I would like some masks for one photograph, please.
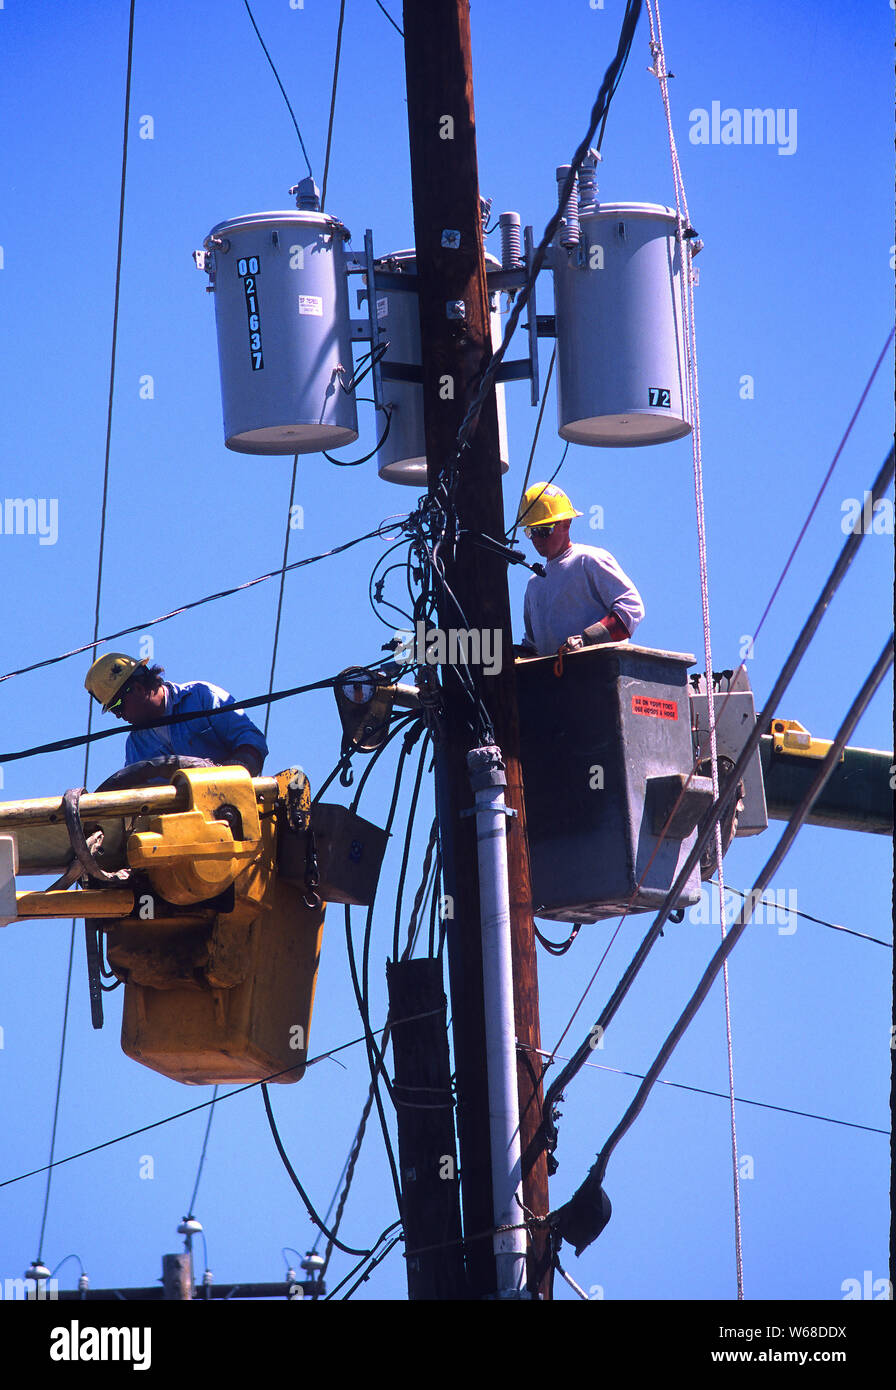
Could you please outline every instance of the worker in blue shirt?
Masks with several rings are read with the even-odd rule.
[[[206,758],[220,765],[243,765],[253,777],[260,775],[268,749],[264,736],[243,711],[235,708],[233,697],[215,685],[199,681],[180,684],[163,680],[164,669],[120,653],[107,653],[92,664],[85,681],[85,687],[102,704],[104,712],[111,712],[132,726],[133,731],[127,739],[125,765],[163,756],[188,756]],[[168,726],[151,727],[158,719],[201,711],[227,710],[208,718],[197,718]]]

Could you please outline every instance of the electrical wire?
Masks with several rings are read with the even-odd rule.
[[[404,32],[384,7],[380,0],[374,0],[378,7],[398,34],[403,38],[404,36]]]
[[[205,1160],[210,1130],[215,1110],[215,1105],[218,1096],[219,1086],[215,1084],[210,1105],[207,1123],[199,1161],[193,1189],[190,1199],[185,1220],[193,1219],[194,1214],[194,1208],[199,1185]]]
[[[377,410],[382,410],[386,417],[385,429],[372,450],[357,460],[345,460],[334,457],[325,450],[321,450],[325,458],[334,465],[341,467],[355,467],[365,463],[381,449],[387,440],[391,428],[392,408],[388,405],[379,406],[370,398],[359,398],[358,400],[370,401],[375,404]]]
[[[427,753],[430,741],[430,735],[428,729],[422,742],[417,771],[407,818],[407,825],[404,850],[402,857],[396,894],[393,937],[393,950],[392,959],[396,961],[400,959],[400,945],[399,941],[401,921],[401,912],[405,881],[410,854],[411,840],[416,817],[417,808]]]
[[[265,695],[257,696],[214,709],[199,710],[167,717],[142,726],[144,728],[159,728],[187,722],[199,718],[211,719],[219,715],[257,707],[302,694],[333,687],[339,680],[339,674],[314,682]],[[95,732],[86,736],[76,736],[36,746],[30,749],[0,753],[0,762],[16,761],[43,753],[59,751],[91,743],[125,733],[130,733],[130,727],[125,724],[119,727]]]
[[[370,1266],[366,1271],[348,1291],[343,1297],[343,1301],[348,1300],[362,1283],[367,1281],[377,1265],[381,1263],[399,1241],[402,1237],[396,1237],[382,1253],[373,1260]]]
[[[760,872],[748,898],[725,939],[712,958],[701,980],[658,1053],[634,1099],[601,1151],[593,1173],[596,1184],[602,1183],[609,1160],[616,1146],[641,1111],[656,1080],[707,995],[723,964],[747,928],[755,904],[779,867],[838,761],[842,750],[893,662],[893,635],[892,631],[875,664],[852,703],[811,785],[791,817],[775,849]]]
[[[106,427],[103,482],[100,520],[94,624],[92,649],[95,658],[98,639],[107,510],[113,405],[117,347],[127,166],[128,134],[133,56],[135,0],[130,1],[122,147],[118,228]],[[37,1264],[42,1263],[42,1253],[50,1196],[66,1042],[77,919],[72,918],[63,1020],[50,1146],[50,1155],[38,1245]],[[83,786],[87,784],[93,710],[92,698],[88,706],[88,720],[84,764]],[[88,922],[84,924],[88,940],[93,929]]]
[[[289,501],[280,580],[269,680],[268,695],[272,695],[278,647],[289,545],[292,528],[293,508],[299,454],[294,455]],[[263,733],[266,740],[268,732],[270,715],[270,704],[266,709]]]
[[[556,360],[557,346],[555,341],[550,360],[546,378],[524,479],[520,495],[522,500],[527,489],[533,463],[543,417],[548,397],[550,385]],[[515,545],[516,537],[522,518],[517,517],[509,534],[505,532],[509,545]]]
[[[865,1125],[811,1112],[806,1112],[790,1107],[761,1101],[736,1095],[737,1104],[765,1108],[784,1113],[887,1136],[890,1131],[886,1129]],[[672,1081],[658,1076],[657,1084],[698,1094],[729,1101],[730,1097],[729,1093]],[[634,1079],[645,1080],[645,1074],[594,1062],[585,1062],[584,1068],[598,1069]],[[539,1049],[535,1049],[519,1043],[519,1047],[546,1057],[550,1055]],[[555,1060],[570,1060],[559,1056]]]
[[[514,543],[516,531],[531,510],[557,477],[565,461],[569,447],[569,442],[567,442],[560,460],[556,468],[538,494],[532,499],[523,512],[519,514],[514,526],[511,543]]]
[[[243,0],[253,27],[285,101],[293,122],[306,163],[309,177],[313,177],[311,165],[296,117],[273,61],[261,35],[247,0]]]
[[[333,1058],[335,1054],[366,1041],[366,1035],[362,1035],[303,1062],[295,1064],[219,1096],[216,1101],[210,1100],[198,1104],[68,1156],[11,1178],[0,1180],[0,1189],[48,1171],[51,1166],[55,1168],[89,1155],[177,1120],[251,1090],[265,1082],[273,1081],[299,1068],[305,1068]],[[393,1026],[430,1016],[430,1011],[397,1021]]]
[[[188,603],[155,618],[138,623],[99,638],[58,655],[0,675],[0,683],[17,676],[52,665],[89,650],[100,644],[149,628],[207,603],[231,596],[280,575],[306,566],[328,557],[339,554],[366,540],[377,537],[386,538],[383,534],[395,525],[395,517],[389,518],[372,531],[326,551],[300,560],[235,586]]]
[[[438,870],[438,862],[433,863],[433,853],[437,849],[439,833],[438,819],[436,816],[432,823],[423,865],[420,884],[413,905],[408,928],[408,939],[401,957],[402,961],[410,960],[419,930],[419,915],[428,894],[434,893]],[[429,956],[433,955],[432,948]]]
[[[379,1087],[379,1077],[382,1076],[391,1100],[392,1094],[391,1083],[386,1070],[384,1055],[391,1023],[387,1020],[381,1049],[374,1041],[370,1026],[368,996],[368,967],[375,900],[368,908],[365,926],[360,976],[357,966],[351,928],[351,911],[349,903],[345,905],[346,947],[351,979],[361,1017],[364,1024],[368,1058],[378,1115],[385,1145],[398,1206],[401,1211],[401,1186]],[[388,838],[396,811],[404,766],[414,743],[423,731],[422,724],[406,732],[393,786],[391,802],[384,830]],[[356,810],[366,777],[360,781],[351,809]]]
[[[882,946],[893,951],[893,943],[826,920],[811,915],[795,908],[788,907],[787,914],[797,916],[817,924],[824,925],[836,931],[856,937]],[[743,899],[747,897],[746,893],[726,883],[725,889]],[[765,905],[777,908],[778,903],[762,898],[758,905]]]
[[[334,123],[336,96],[345,11],[345,0],[340,0],[340,7],[338,23],[329,117],[326,146],[326,150],[320,207],[322,213],[325,208],[333,128]]]
[[[767,726],[817,630],[822,618],[864,539],[863,530],[850,534],[792,648],[765,704],[717,801],[707,812],[692,849],[686,858],[655,919],[595,1024],[604,1031],[620,1005],[654,944],[707,844],[716,823],[736,796],[739,783],[759,744],[762,729]],[[591,1054],[593,1028],[570,1062],[562,1070],[544,1096],[543,1120],[549,1151],[556,1147],[557,1136],[552,1111],[564,1087]],[[887,490],[893,477],[896,452],[892,447],[872,486],[871,495],[874,501]],[[596,976],[596,970],[553,1052],[558,1049]],[[622,926],[621,921],[609,945]]]
[[[332,1229],[334,1237],[338,1231],[347,1201],[373,1103],[375,1096],[375,1083],[371,1081],[354,1140],[344,1170],[344,1184]],[[327,1270],[334,1246],[334,1242],[331,1237],[327,1243],[320,1275],[322,1280]]]
[[[568,951],[578,935],[583,923],[574,923],[572,932],[565,942],[558,943],[552,942],[544,936],[533,922],[533,927],[536,938],[549,953],[556,956],[561,956]]]
[[[558,226],[570,196],[578,169],[587,154],[598,126],[605,118],[632,44],[641,9],[641,0],[627,0],[616,54],[605,73],[592,110],[586,134],[574,155],[554,213],[546,227],[539,245],[535,248],[526,281],[519,294],[507,322],[502,342],[489,360],[476,394],[462,422],[456,440],[455,463],[466,445],[486,397],[495,384],[495,378],[537,277],[543,266],[548,247]],[[455,483],[449,482],[449,494]]]
[[[382,1234],[371,1248],[365,1251],[348,1246],[339,1240],[337,1236],[326,1228],[315,1210],[291,1164],[283,1146],[276,1124],[268,1093],[267,1082],[260,1082],[266,1112],[275,1145],[288,1174],[300,1196],[312,1221],[338,1249],[347,1254],[369,1256],[383,1240]]]

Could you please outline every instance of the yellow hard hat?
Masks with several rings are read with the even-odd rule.
[[[105,653],[91,665],[85,680],[85,688],[101,703],[104,713],[108,711],[118,692],[139,667],[146,664],[147,659],[138,660],[124,653]]]
[[[566,520],[571,520],[583,514],[574,508],[568,496],[554,484],[536,483],[526,490],[521,501],[516,524],[531,527],[550,524]]]

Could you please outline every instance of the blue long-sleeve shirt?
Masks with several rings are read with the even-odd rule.
[[[221,688],[208,683],[197,681],[180,684],[165,681],[166,702],[163,717],[203,710],[228,709],[225,713],[158,728],[134,728],[126,741],[125,765],[156,757],[176,755],[207,758],[219,764],[231,763],[236,749],[250,745],[265,757],[269,751],[263,735],[242,710],[236,709],[233,697]]]

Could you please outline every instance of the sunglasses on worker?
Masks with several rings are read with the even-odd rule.
[[[116,699],[108,706],[108,711],[119,717],[121,714],[121,708],[123,700],[130,694],[133,689],[133,681],[131,680],[123,685],[117,694]]]
[[[553,534],[555,529],[556,523],[539,525],[525,527],[526,534],[530,539],[538,537],[547,537]]]

